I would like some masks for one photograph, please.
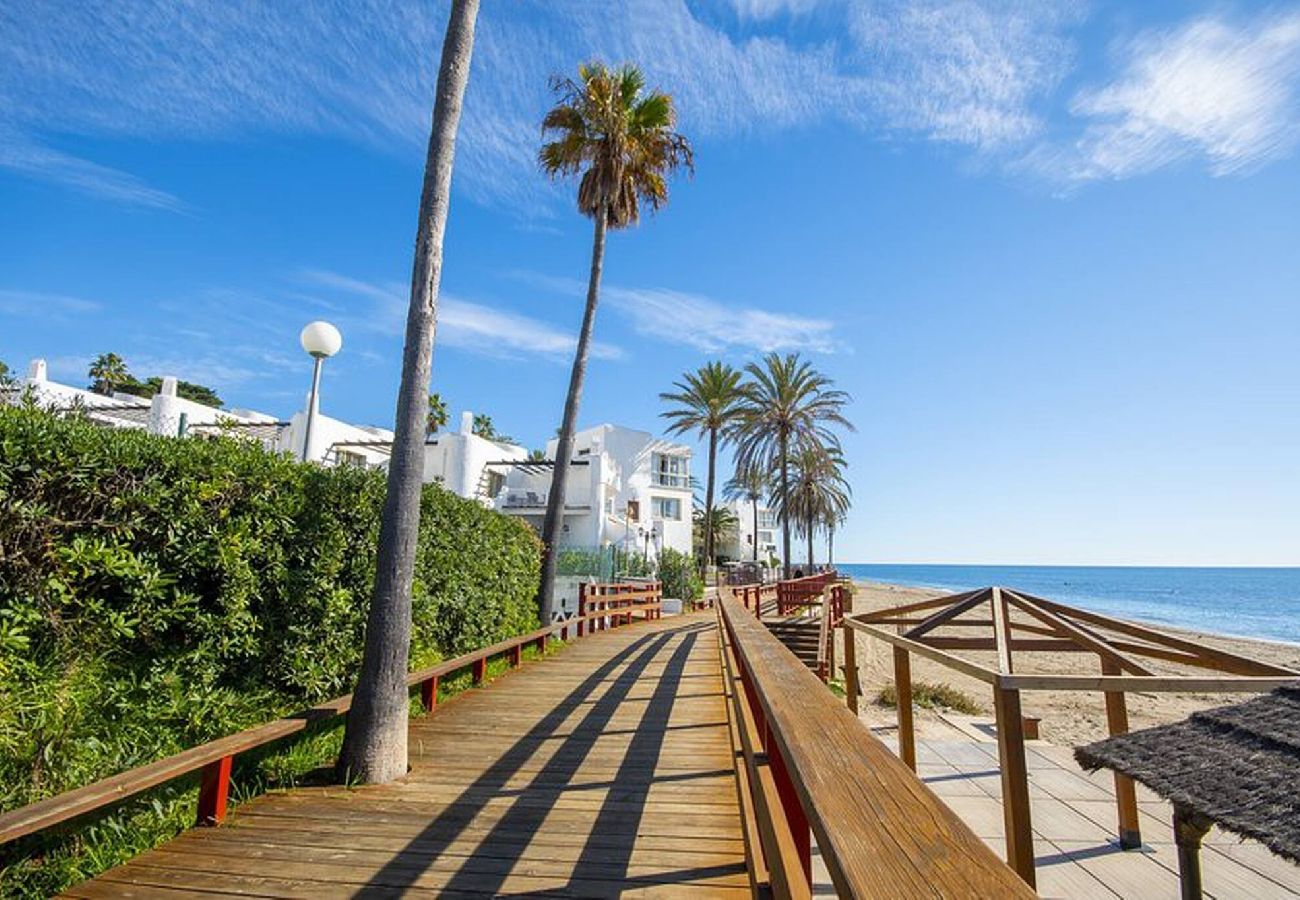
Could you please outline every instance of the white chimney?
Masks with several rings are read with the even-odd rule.
[[[47,366],[46,360],[42,358],[36,358],[30,361],[28,372],[28,380],[38,382],[48,381]]]
[[[469,435],[473,433],[473,425],[474,415],[471,410],[462,411],[460,429],[460,434],[465,435]]]
[[[177,378],[174,376],[165,376],[162,379],[159,393],[171,397],[177,396]]]

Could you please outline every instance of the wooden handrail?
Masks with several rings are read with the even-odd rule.
[[[806,877],[810,871],[807,832],[810,828],[835,886],[841,897],[1032,897],[1031,889],[1001,860],[822,684],[814,675],[732,596],[720,599],[720,616],[754,715],[757,733],[764,736],[763,754],[769,763]],[[786,863],[767,857],[769,871]]]
[[[64,793],[0,814],[0,845],[123,801],[150,788],[198,771],[202,773],[197,824],[218,824],[224,817],[232,758],[303,731],[309,724],[348,713],[352,700],[351,693],[270,722],[229,735]],[[631,621],[632,613],[637,611],[646,620],[662,615],[661,599],[640,600],[640,593],[596,598],[626,601],[616,614],[607,608],[559,622],[408,673],[407,686],[419,686],[426,711],[435,708],[438,682],[448,675],[469,668],[475,685],[485,679],[488,660],[507,654],[512,666],[521,665],[523,648],[532,644],[544,651],[545,643],[558,632],[566,640],[571,627],[581,636],[584,623],[601,620],[600,628]]]

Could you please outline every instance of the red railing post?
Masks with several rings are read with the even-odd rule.
[[[518,667],[522,661],[522,644],[515,644],[510,651],[510,665],[513,667]]]
[[[539,656],[545,654],[549,635],[543,635],[535,639],[535,646]]]
[[[764,724],[766,753],[784,812],[789,825],[802,868],[810,887],[812,883],[811,856],[811,834],[808,820],[779,749]]]
[[[433,711],[437,703],[437,693],[439,680],[437,676],[427,679],[420,683],[421,701],[426,713]]]
[[[225,819],[233,756],[224,756],[201,769],[200,789],[198,801],[197,820],[198,825],[218,825]]]
[[[472,666],[472,680],[475,685],[482,683],[486,679],[487,661],[486,656],[473,661]]]

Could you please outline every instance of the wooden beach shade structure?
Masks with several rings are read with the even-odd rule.
[[[1202,897],[1199,852],[1202,839],[1212,824],[1263,843],[1280,856],[1300,864],[1300,688],[1279,688],[1272,693],[1237,704],[1199,712],[1184,721],[1113,737],[1076,749],[1075,757],[1089,771],[1105,767],[1139,781],[1171,802],[1174,808],[1174,830],[1184,899]]]
[[[1266,692],[1298,681],[1300,672],[1241,656],[1151,628],[1002,587],[989,587],[844,617],[846,647],[852,632],[860,632],[892,645],[897,702],[899,754],[905,763],[916,768],[915,737],[911,704],[911,658],[913,653],[983,682],[992,689],[1000,764],[1007,861],[1030,885],[1036,884],[1021,691],[1043,690],[1101,692],[1111,737],[1128,733],[1126,692]],[[1115,780],[1119,842],[1126,850],[1141,846],[1136,794],[1132,777],[1116,769]],[[1038,674],[1024,670],[1016,651],[1083,654],[1096,657],[1099,670],[1088,671],[1081,660],[1079,674]],[[956,650],[992,654],[992,665],[959,655]]]

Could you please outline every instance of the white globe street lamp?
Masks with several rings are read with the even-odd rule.
[[[311,436],[317,409],[321,368],[324,360],[336,354],[342,347],[342,336],[336,327],[328,322],[319,320],[308,323],[302,330],[300,336],[301,347],[314,359],[313,375],[300,460],[307,462]]]

